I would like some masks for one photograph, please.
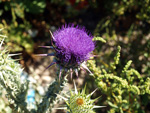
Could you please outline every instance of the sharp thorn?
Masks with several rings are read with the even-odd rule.
[[[17,53],[15,54],[10,54],[8,55],[9,57],[14,56],[21,55],[23,53]]]
[[[13,59],[13,61],[19,61],[24,59]]]
[[[60,78],[62,73],[62,69],[60,69],[59,76],[59,80],[60,82]]]
[[[92,96],[97,90],[98,88],[95,89],[95,90],[88,95],[86,96],[88,97]]]
[[[70,68],[71,74],[71,79],[72,81],[73,72],[72,68]]]
[[[78,69],[73,70],[75,71],[77,78],[78,76]]]
[[[54,41],[55,39],[51,31],[49,29],[50,34],[53,39]]]
[[[37,46],[43,48],[48,48],[53,49],[53,47],[51,46]]]
[[[75,90],[75,94],[78,94],[77,88],[74,80],[73,79]]]
[[[86,70],[82,67],[79,68],[84,71],[86,74]]]
[[[102,108],[107,106],[95,106],[92,108]]]
[[[33,56],[54,56],[56,54],[52,53],[48,53],[50,54],[36,54]]]
[[[93,74],[89,69],[83,62],[81,65],[81,66],[85,69],[90,72],[91,75],[93,75]]]
[[[3,43],[5,38],[3,38],[0,44],[0,49]]]
[[[56,62],[52,62],[45,70],[52,66],[52,65],[56,64]]]

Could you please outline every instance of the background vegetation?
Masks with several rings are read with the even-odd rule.
[[[6,28],[0,32],[8,37],[5,40],[5,44],[12,53],[22,53],[20,63],[26,68],[24,69],[31,77],[30,69],[30,65],[34,65],[36,69],[38,59],[33,56],[44,51],[38,48],[38,46],[43,45],[50,45],[49,34],[49,28],[52,32],[54,31],[63,25],[67,23],[73,23],[77,25],[85,26],[95,37],[101,37],[106,40],[106,44],[99,40],[96,44],[96,48],[94,52],[98,57],[93,60],[88,62],[89,67],[94,74],[94,77],[89,76],[88,73],[84,74],[84,79],[82,84],[87,83],[87,93],[90,92],[97,87],[100,89],[94,96],[97,97],[101,95],[100,100],[96,103],[99,105],[105,105],[106,108],[96,110],[97,112],[107,113],[105,112],[114,113],[118,113],[122,112],[129,113],[150,113],[150,81],[148,77],[150,77],[150,7],[150,0],[31,0],[33,1],[25,0],[0,0],[0,28]],[[2,108],[9,109],[7,103],[0,105],[0,111],[2,111]],[[0,103],[4,103],[5,101],[4,95],[0,93],[1,96]],[[93,79],[95,81],[93,84]]]

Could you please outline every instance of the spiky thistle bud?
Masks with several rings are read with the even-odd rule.
[[[76,86],[74,82],[75,89],[74,91],[70,91],[70,95],[66,95],[66,97],[64,97],[60,95],[57,95],[64,100],[65,100],[67,107],[59,108],[57,109],[65,109],[69,112],[67,113],[95,113],[93,109],[96,108],[101,108],[106,106],[97,106],[93,104],[99,97],[95,99],[92,100],[91,97],[93,94],[97,89],[92,92],[92,93],[87,95],[85,94],[86,86],[84,88],[81,92],[78,92]]]
[[[92,56],[92,51],[93,51],[95,47],[95,43],[92,41],[93,37],[92,35],[88,34],[88,33],[83,26],[82,28],[78,26],[74,27],[74,25],[73,24],[69,25],[64,26],[53,33],[53,34],[50,32],[52,38],[52,42],[51,40],[54,50],[55,48],[55,53],[53,54],[45,54],[41,56],[50,56],[54,55],[55,56],[54,60],[55,61],[51,63],[50,66],[57,63],[60,68],[60,76],[61,74],[62,69],[69,70],[71,71],[71,77],[74,70],[76,74],[78,77],[78,68],[79,70],[81,66],[85,69],[86,69],[91,73],[85,64],[86,61],[90,59],[93,55]],[[47,48],[46,46],[42,46],[42,47],[46,47]]]

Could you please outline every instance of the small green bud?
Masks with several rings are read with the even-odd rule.
[[[87,95],[85,93],[86,85],[84,88],[81,92],[78,92],[76,86],[74,82],[75,90],[76,91],[71,91],[69,96],[68,94],[67,97],[68,98],[63,97],[59,95],[62,99],[64,99],[67,105],[67,106],[66,108],[62,108],[62,109],[66,109],[68,112],[69,113],[96,113],[92,110],[95,108],[101,108],[105,106],[96,106],[92,104],[99,98],[93,99],[95,100],[90,99],[90,98],[97,89],[92,92],[91,94]]]

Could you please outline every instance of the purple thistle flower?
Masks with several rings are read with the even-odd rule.
[[[64,26],[58,30],[53,33],[53,35],[50,31],[52,38],[52,43],[53,47],[55,50],[55,59],[53,63],[54,65],[54,62],[58,64],[60,67],[60,76],[61,74],[62,69],[66,69],[71,71],[71,75],[72,77],[73,69],[78,77],[78,68],[81,66],[89,71],[85,64],[84,65],[85,60],[86,62],[92,55],[93,57],[92,52],[93,51],[95,47],[95,43],[92,41],[93,37],[92,35],[88,34],[88,33],[85,28],[82,27],[82,28],[78,26],[74,27],[74,25],[73,24]],[[49,56],[52,54],[48,54],[44,56]]]

